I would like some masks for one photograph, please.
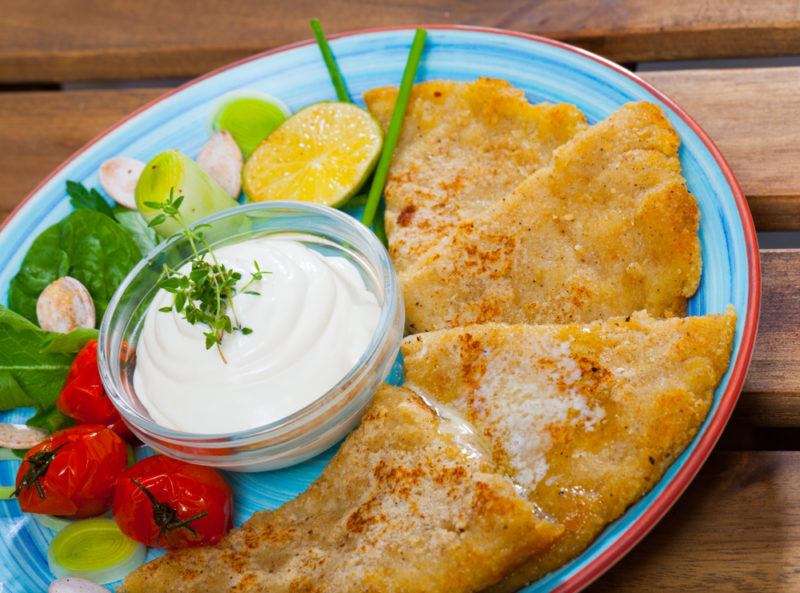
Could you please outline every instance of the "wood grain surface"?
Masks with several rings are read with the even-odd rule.
[[[800,176],[796,165],[800,160],[800,67],[666,71],[642,73],[643,77],[672,98],[689,112],[708,133],[728,160],[748,199],[759,230],[800,229]]]
[[[243,0],[235,2],[227,0],[139,0],[134,4],[126,0],[0,0],[0,82],[153,78],[193,76],[246,55],[309,37],[308,18],[320,15],[329,33],[372,27],[427,23],[453,23],[506,28],[548,36],[574,43],[620,62],[667,59],[781,55],[800,52],[800,4],[795,0],[754,1],[750,0],[677,0],[662,2],[647,0],[507,0],[502,2],[443,0],[397,0],[374,2],[367,0],[269,0]]]
[[[797,165],[800,161],[800,98],[800,67],[732,70],[685,70],[646,73],[645,78],[674,98],[708,131],[730,163],[749,201],[759,230],[800,230],[800,177],[797,173]],[[130,112],[163,93],[166,89],[113,90],[0,93],[0,146],[14,146],[15,159],[0,159],[0,213],[7,213],[50,171],[86,142]],[[771,99],[769,108],[757,108],[766,93]]]
[[[667,593],[707,592],[712,593],[787,593],[800,591],[800,506],[796,487],[800,480],[800,452],[766,452],[714,453],[685,494],[655,529],[616,566],[587,591],[594,593],[660,592]]]
[[[165,89],[154,90],[148,89],[119,91],[29,92],[0,93],[0,146],[6,147],[5,156],[0,159],[0,219],[4,218],[40,181],[74,152],[123,117],[163,93]]]
[[[800,250],[761,250],[762,276],[762,304],[759,329],[755,349],[743,394],[737,412],[752,424],[763,426],[800,426],[800,289]]]

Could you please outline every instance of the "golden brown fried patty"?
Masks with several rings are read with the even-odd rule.
[[[400,139],[394,155],[385,191],[386,205],[386,224],[392,258],[398,270],[403,271],[414,262],[435,242],[448,235],[457,223],[482,211],[510,192],[529,175],[550,162],[553,151],[586,126],[583,114],[573,105],[530,104],[521,90],[502,80],[481,78],[471,82],[435,81],[421,83],[414,86]],[[390,120],[397,95],[396,86],[369,90],[364,96],[368,108],[386,129]]]
[[[383,386],[359,428],[348,437],[321,476],[303,494],[274,511],[259,512],[216,546],[176,551],[144,565],[124,580],[125,593],[223,593],[227,592],[302,593],[392,593],[476,592],[493,584],[532,555],[550,546],[564,529],[540,517],[533,505],[517,493],[510,480],[495,473],[493,462],[473,456],[447,433],[439,431],[439,420],[431,408],[409,390]]]
[[[680,141],[659,107],[649,103],[629,103],[605,120],[585,130],[554,152],[553,163],[530,176],[513,193],[457,226],[450,236],[438,241],[415,265],[400,270],[409,330],[416,332],[490,321],[516,323],[561,323],[582,322],[629,314],[644,308],[655,316],[683,315],[687,300],[698,287],[701,269],[698,208],[681,175],[677,152]]]
[[[529,494],[530,499],[567,528],[564,536],[550,549],[536,556],[492,591],[513,591],[579,555],[601,530],[649,490],[693,438],[708,412],[715,388],[729,365],[736,317],[732,307],[725,314],[685,318],[653,319],[645,313],[586,325],[544,326],[488,324],[445,330],[406,337],[402,347],[407,385],[458,412],[489,440],[493,457]]]

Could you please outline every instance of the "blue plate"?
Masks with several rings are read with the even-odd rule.
[[[741,190],[719,152],[695,122],[667,97],[622,68],[577,48],[537,37],[506,31],[432,25],[417,80],[444,79],[471,80],[479,76],[502,78],[525,90],[531,101],[567,102],[579,106],[591,124],[605,117],[628,101],[647,100],[661,104],[681,139],[680,157],[686,182],[700,204],[703,271],[700,288],[689,304],[690,315],[723,311],[728,302],[734,304],[739,315],[734,347],[734,361],[717,390],[712,409],[698,436],[650,492],[614,523],[578,558],[525,589],[529,593],[576,591],[586,586],[629,550],[667,511],[702,465],[725,425],[741,389],[755,338],[760,296],[758,252],[752,220]],[[252,88],[279,97],[294,111],[315,101],[336,99],[316,45],[305,42],[245,59],[189,83],[139,110],[90,143],[54,172],[23,202],[0,230],[0,295],[5,303],[8,285],[35,236],[71,211],[64,189],[67,178],[98,188],[97,168],[108,157],[126,155],[145,161],[164,149],[179,148],[194,157],[209,136],[211,119],[223,93]],[[408,27],[358,32],[339,36],[331,43],[354,99],[373,86],[398,85],[414,31]],[[35,593],[45,591],[53,577],[47,568],[46,549],[54,534],[23,514],[15,501],[0,503],[0,589],[5,593]],[[301,465],[272,473],[228,475],[235,491],[237,525],[257,510],[275,507],[299,494],[320,472],[332,455],[331,451]],[[19,462],[0,461],[0,484],[12,485]],[[0,415],[2,421],[23,421],[28,414],[18,411]]]

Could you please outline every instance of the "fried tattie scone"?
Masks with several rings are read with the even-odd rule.
[[[406,383],[433,401],[455,409],[491,442],[492,457],[529,493],[529,499],[565,526],[566,532],[553,547],[536,556],[490,591],[509,593],[559,567],[582,552],[606,525],[620,516],[633,503],[647,493],[691,441],[709,412],[714,390],[729,365],[736,316],[731,306],[726,314],[653,320],[646,313],[584,325],[519,325],[485,324],[409,336],[403,343]]]
[[[687,191],[678,157],[679,139],[659,107],[645,102],[627,104],[605,120],[581,132],[555,151],[552,164],[531,175],[512,193],[469,220],[464,220],[411,267],[399,270],[410,333],[487,322],[528,323],[563,323],[586,322],[646,310],[653,316],[682,315],[700,280],[701,256],[698,235],[699,213],[695,198]]]
[[[414,86],[400,139],[394,155],[385,190],[386,206],[386,227],[392,258],[398,270],[403,271],[415,262],[428,248],[442,237],[448,236],[461,220],[472,217],[509,193],[529,175],[551,161],[553,151],[586,126],[584,116],[575,106],[563,104],[530,104],[523,91],[502,80],[480,78],[472,82],[428,81]],[[368,107],[386,130],[390,120],[398,92],[397,86],[371,89],[363,96]]]
[[[324,592],[397,593],[474,592],[498,582],[505,574],[553,543],[564,529],[541,517],[540,512],[518,492],[508,478],[495,473],[493,462],[439,429],[441,423],[434,411],[407,388],[382,387],[360,426],[346,440],[321,476],[301,495],[276,510],[259,512],[216,546],[175,551],[144,565],[124,580],[125,593]]]

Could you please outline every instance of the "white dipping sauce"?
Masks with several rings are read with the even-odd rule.
[[[194,433],[225,433],[254,428],[286,417],[320,398],[349,372],[365,352],[379,321],[380,307],[374,294],[367,288],[356,266],[343,257],[325,256],[292,239],[271,236],[214,249],[219,262],[242,273],[241,285],[250,279],[254,260],[266,274],[248,288],[260,295],[238,294],[232,299],[241,324],[254,330],[251,334],[225,334],[221,345],[228,362],[224,363],[215,347],[206,350],[203,335],[206,325],[192,325],[174,311],[166,313],[157,310],[172,303],[173,295],[161,290],[149,308],[137,346],[133,382],[137,396],[155,421],[166,427]]]

